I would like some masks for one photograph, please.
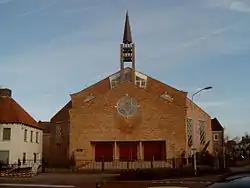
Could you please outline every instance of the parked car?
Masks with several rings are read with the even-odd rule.
[[[233,173],[225,176],[219,180],[213,183],[206,186],[206,188],[249,188],[250,186],[250,171],[243,171],[241,172]]]

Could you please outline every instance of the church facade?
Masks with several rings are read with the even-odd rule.
[[[52,118],[50,122],[40,122],[41,125],[47,125],[50,135],[45,148],[47,154],[46,158],[51,166],[63,166],[68,165],[71,157],[74,156],[77,166],[81,166],[88,161],[103,161],[107,162],[120,161],[163,161],[183,154],[190,155],[192,145],[199,151],[203,149],[207,143],[212,139],[211,124],[211,119],[209,115],[191,101],[187,96],[187,92],[178,90],[136,70],[135,61],[135,44],[133,43],[128,14],[126,14],[125,26],[124,30],[123,41],[120,45],[120,70],[95,84],[77,93],[71,94],[71,100]],[[208,151],[213,152],[211,143],[207,148]],[[128,63],[131,67],[125,67]]]

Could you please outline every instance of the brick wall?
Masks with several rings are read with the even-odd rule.
[[[96,98],[83,105],[84,98],[89,94],[89,92],[83,91],[76,94],[72,95],[72,102],[73,106],[70,110],[70,120],[71,124],[70,137],[70,153],[78,149],[84,149],[84,151],[77,154],[76,159],[88,160],[94,158],[94,153],[90,141],[112,141],[116,140],[125,141],[152,140],[164,140],[168,141],[167,148],[167,157],[173,157],[173,150],[170,146],[171,144],[175,144],[176,152],[181,152],[181,150],[185,150],[186,144],[185,124],[186,106],[186,93],[170,88],[165,88],[165,90],[161,84],[157,89],[156,83],[154,86],[154,92],[136,87],[132,83],[126,82],[103,94],[99,92]],[[136,99],[139,105],[139,112],[132,118],[122,118],[117,112],[116,105],[118,100],[125,95],[126,94]],[[160,98],[160,92],[167,90],[171,92],[174,97],[174,102],[172,103]],[[173,131],[176,135],[172,135]],[[107,84],[105,81],[103,85]],[[94,90],[92,92],[94,96]]]
[[[218,154],[217,153],[222,151],[223,143],[223,131],[214,131],[212,132],[213,136],[213,140],[212,138],[213,142],[212,140],[213,146],[213,150],[214,154]],[[218,140],[215,140],[215,136],[213,135],[218,135]]]
[[[206,141],[212,140],[211,123],[209,115],[196,105],[192,105],[192,102],[187,97],[187,93],[166,85],[158,81],[148,77],[147,85],[147,89],[142,89],[135,86],[131,83],[126,82],[111,90],[109,83],[109,79],[107,78],[77,93],[71,95],[71,101],[58,112],[51,120],[49,155],[49,163],[53,166],[64,166],[68,165],[68,160],[72,152],[83,148],[83,152],[76,152],[76,159],[83,160],[92,160],[94,156],[93,148],[89,141],[123,141],[164,140],[167,142],[166,151],[167,158],[170,158],[181,153],[182,151],[187,149],[187,144],[186,125],[187,117],[194,119],[194,138],[195,145],[199,151],[202,147],[199,140],[199,128],[197,122],[200,119],[205,121],[206,131]],[[123,118],[117,112],[116,106],[118,100],[127,94],[136,99],[139,105],[138,112],[133,118]],[[56,144],[56,126],[61,127],[62,135],[60,145]],[[173,97],[173,101],[170,102],[159,97],[165,92]],[[96,97],[88,102],[84,102],[85,98],[90,95]],[[211,153],[213,147],[211,143],[208,149]]]
[[[69,102],[51,119],[50,140],[50,145],[49,149],[50,153],[50,156],[48,160],[49,165],[53,167],[64,167],[68,166],[69,152],[69,125],[69,110],[71,106],[71,102]],[[60,127],[61,131],[61,136],[60,141],[61,142],[57,143],[56,138],[56,126]]]
[[[200,144],[200,139],[199,126],[198,122],[199,120],[203,120],[205,123],[205,128],[206,142],[209,141],[210,141],[210,146],[209,144],[208,150],[209,152],[213,152],[212,136],[211,123],[211,117],[204,111],[198,106],[189,99],[187,97],[187,118],[189,118],[193,120],[193,129],[194,141],[193,139],[194,145],[197,149],[197,151],[200,151],[203,147],[204,146]]]

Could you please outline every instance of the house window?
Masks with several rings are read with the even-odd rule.
[[[86,96],[86,98],[84,100],[84,102],[88,102],[95,98],[95,96],[91,95],[90,95]]]
[[[111,88],[112,88],[116,87],[119,82],[119,79],[121,78],[118,77],[112,80],[111,81]]]
[[[3,128],[3,140],[5,141],[9,141],[11,138],[11,128]]]
[[[167,92],[164,92],[160,97],[170,102],[174,101],[173,100],[173,96],[172,98]]]
[[[27,129],[25,129],[24,132],[24,141],[27,142]]]
[[[218,141],[219,139],[219,135],[218,134],[214,134],[214,141]]]
[[[39,134],[40,133],[36,132],[36,143],[39,143]]]
[[[23,153],[23,164],[27,163],[26,162],[26,153]]]
[[[37,159],[37,154],[35,153],[33,153],[34,159],[34,163],[36,163]]]
[[[200,120],[198,121],[199,125],[200,139],[200,144],[203,145],[204,145],[206,141],[205,134],[205,122],[202,120]]]
[[[33,131],[31,131],[30,140],[30,142],[33,142]]]
[[[137,76],[136,79],[136,85],[142,88],[145,88],[146,86],[146,80],[143,79]]]

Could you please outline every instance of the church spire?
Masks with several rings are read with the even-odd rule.
[[[129,20],[128,11],[126,11],[125,25],[124,27],[123,42],[124,44],[128,44],[132,43],[132,40],[131,29]]]
[[[126,11],[125,25],[124,28],[123,41],[121,45],[120,43],[120,57],[121,75],[121,82],[125,80],[124,73],[125,63],[132,65],[132,73],[131,78],[128,79],[134,83],[135,83],[135,45],[132,40],[131,29],[129,20],[128,11]]]

